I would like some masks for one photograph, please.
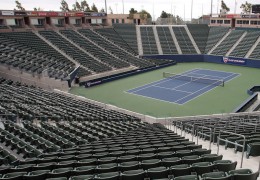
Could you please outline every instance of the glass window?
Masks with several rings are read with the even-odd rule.
[[[115,22],[113,18],[112,20],[112,24],[116,23]]]
[[[119,23],[119,19],[116,19],[116,23]]]
[[[243,24],[249,24],[249,20],[245,20],[244,19]]]
[[[224,20],[224,24],[230,24],[230,20]]]
[[[211,20],[211,23],[214,24],[216,23],[216,20]]]
[[[223,20],[217,20],[217,24],[223,24]]]
[[[122,19],[122,23],[124,24],[125,23],[125,19]]]

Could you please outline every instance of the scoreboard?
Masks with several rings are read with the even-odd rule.
[[[252,13],[260,13],[260,4],[256,5],[252,5]]]

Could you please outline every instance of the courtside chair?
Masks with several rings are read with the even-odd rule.
[[[144,180],[145,176],[145,171],[143,169],[140,169],[136,170],[124,171],[122,174],[122,180]]]
[[[208,162],[213,162],[218,160],[222,160],[223,156],[224,155],[210,154],[205,154],[201,155],[201,156],[203,160],[203,161]]]
[[[65,177],[59,177],[55,178],[48,178],[45,180],[67,180],[69,178]]]
[[[122,172],[132,170],[136,170],[140,168],[140,165],[138,161],[126,161],[128,162],[123,162],[119,164],[119,170]]]
[[[92,180],[94,176],[92,175],[81,175],[77,176],[73,176],[69,178],[71,179],[68,180]]]
[[[68,168],[64,168],[52,169],[54,170],[47,175],[51,178],[62,177],[70,177],[72,173],[73,169],[73,167],[66,167]]]
[[[151,180],[156,179],[164,178],[168,178],[169,174],[169,169],[163,166],[161,166],[159,167],[151,168],[147,170],[147,175]]]
[[[162,159],[162,162],[161,162],[163,166],[170,167],[172,166],[181,164],[181,159],[178,157],[172,157],[170,158],[166,158]]]
[[[104,164],[113,163],[117,162],[117,158],[115,157],[106,157],[98,159],[98,164]]]
[[[130,161],[134,161],[138,159],[139,158],[135,155],[123,155],[125,156],[121,156],[117,159],[118,163],[126,162]]]
[[[176,177],[172,180],[199,180],[198,176],[196,175],[187,175],[183,176]]]
[[[201,148],[197,149],[193,149],[192,153],[194,154],[192,155],[199,155],[200,156],[204,154],[210,154],[211,152],[212,151],[207,149]]]
[[[229,175],[226,175],[226,173],[221,171],[217,172],[213,172],[207,173],[202,174],[202,180],[230,180],[233,178]],[[244,180],[246,180],[245,178]]]
[[[162,152],[158,152],[157,155],[158,158],[161,159],[174,157],[174,152],[170,151],[166,151]]]
[[[182,176],[187,175],[191,175],[191,167],[187,164],[180,164],[178,165],[172,166],[170,167],[170,171],[171,171],[174,177]]]
[[[77,165],[79,166],[83,166],[96,165],[98,164],[98,159],[96,158],[93,158],[89,159],[82,159],[78,161]]]
[[[1,179],[0,177],[1,180],[20,180],[24,178],[22,177],[28,173],[26,172],[11,172],[13,173],[8,173],[3,175]]]
[[[214,164],[213,164],[210,162],[200,162],[196,163],[193,163],[191,166],[193,170],[194,171],[198,174],[196,175],[203,175],[201,174],[212,172],[214,168]]]
[[[259,172],[258,171],[254,173],[252,170],[248,169],[236,169],[238,170],[233,170],[229,171],[229,173],[227,174],[233,175],[234,178],[232,179],[237,180],[256,180],[259,175]]]
[[[111,172],[107,173],[98,174],[92,179],[97,180],[119,180],[120,176],[120,173],[118,172]]]
[[[49,170],[36,170],[38,171],[33,171],[29,172],[29,173],[28,175],[24,175],[25,180],[45,180],[47,178],[47,174],[51,171]]]
[[[199,162],[203,159],[199,156],[197,155],[190,155],[188,156],[183,156],[182,159],[182,163],[185,164],[192,164],[198,162]]]
[[[150,159],[146,160],[143,160],[141,163],[141,167],[145,170],[159,166],[160,166],[161,162],[161,160],[159,159]]]
[[[73,174],[76,176],[81,175],[91,174],[95,174],[96,170],[96,166],[95,165],[92,165],[88,166],[83,166],[77,167],[73,170]]]
[[[214,161],[213,163],[215,167],[215,169],[218,169],[220,171],[228,172],[232,170],[235,170],[236,169],[237,161],[231,162],[233,161],[227,160],[217,160],[219,161]]]
[[[99,165],[96,169],[97,172],[101,174],[101,173],[105,173],[118,171],[118,167],[117,163],[110,163],[108,164],[103,164]]]

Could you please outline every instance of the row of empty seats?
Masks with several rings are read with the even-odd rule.
[[[247,157],[252,156],[259,156],[260,148],[260,135],[259,131],[260,129],[259,124],[260,124],[258,116],[253,116],[251,117],[247,117],[245,121],[244,117],[234,117],[230,119],[223,119],[219,118],[213,119],[188,120],[179,121],[179,122],[175,121],[174,124],[179,127],[184,129],[188,132],[191,132],[206,139],[209,140],[209,136],[213,136],[212,137],[212,142],[217,142],[217,137],[219,137],[219,131],[225,131],[227,132],[222,132],[220,138],[221,138],[237,144],[221,141],[219,142],[221,145],[225,145],[225,148],[234,148],[235,152],[242,151],[244,141],[243,137],[237,135],[231,134],[228,132],[239,134],[245,136],[245,144],[244,148],[247,154]],[[212,129],[212,134],[210,135],[210,132],[208,128]],[[200,133],[207,133],[207,137],[203,134]],[[193,125],[195,131],[193,132]],[[204,127],[208,129],[200,128]]]
[[[12,66],[16,68],[22,69],[29,72],[40,74],[44,71],[47,71],[48,76],[50,77],[62,79],[67,77],[69,73],[73,71],[75,67],[75,65],[65,57],[55,50],[42,40],[33,33],[31,32],[14,32],[12,33],[0,33],[1,42],[0,43],[0,58],[1,64],[4,64]]]

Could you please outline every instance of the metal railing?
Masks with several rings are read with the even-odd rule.
[[[184,138],[186,136],[186,132],[189,132],[190,133],[192,137],[192,142],[194,138],[195,133],[194,135],[195,129],[195,128],[194,124],[190,125],[191,124],[185,124],[184,133]],[[191,129],[188,128],[189,126],[190,128]]]
[[[237,146],[242,147],[242,152],[241,163],[240,168],[242,168],[244,155],[245,143],[245,139],[246,139],[244,135],[239,134],[227,131],[220,130],[219,132],[219,136],[217,138],[217,154],[219,154],[219,149],[220,141],[224,141],[224,142],[232,144]],[[221,133],[226,133],[234,135],[236,135],[243,138],[243,145],[239,144],[235,142],[230,141],[226,139],[222,139],[221,137]]]
[[[207,127],[201,126],[196,127],[199,128],[195,131],[197,131],[197,143],[198,145],[198,141],[199,135],[203,135],[204,136],[209,137],[209,150],[211,150],[212,134],[213,136],[212,129]],[[204,129],[206,129],[210,131],[210,134],[209,135],[203,132]],[[198,129],[201,128],[202,132],[199,132]]]

